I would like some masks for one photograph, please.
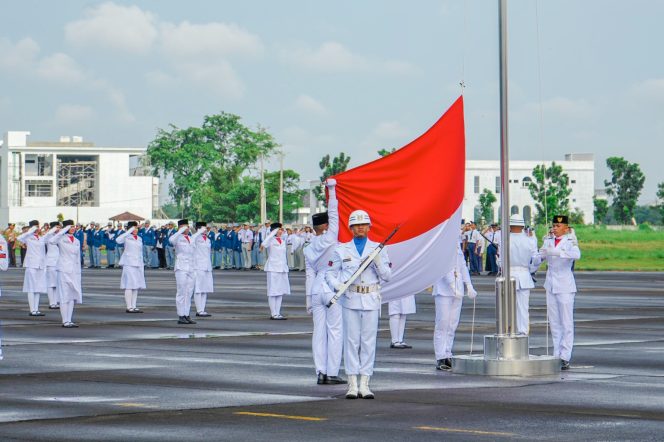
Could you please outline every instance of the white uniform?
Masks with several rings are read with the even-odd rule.
[[[381,304],[380,283],[389,281],[391,277],[391,265],[386,249],[383,249],[370,266],[357,278],[340,299],[342,308],[344,335],[344,357],[345,371],[347,375],[372,376],[374,366],[378,321]],[[360,256],[353,240],[337,246],[325,275],[328,285],[336,291],[342,286],[359,267],[363,259],[371,253],[379,244],[368,239]]]
[[[391,337],[392,344],[404,344],[404,336],[406,320],[406,315],[416,313],[416,307],[415,296],[411,295],[388,303],[388,309]]]
[[[207,230],[203,228],[196,236],[193,242],[194,246],[193,255],[193,263],[195,279],[194,284],[194,297],[197,313],[205,313],[206,302],[208,294],[213,292],[213,281],[211,255],[211,242]]]
[[[55,308],[59,303],[59,299],[56,291],[57,289],[57,265],[59,254],[59,246],[52,244],[48,244],[46,247],[46,270],[47,290],[50,307]]]
[[[535,262],[538,266],[542,261],[547,261],[548,268],[544,285],[547,296],[547,305],[554,350],[554,356],[566,361],[570,361],[572,352],[574,337],[574,330],[573,311],[575,294],[577,290],[572,269],[573,262],[582,256],[575,236],[569,235],[563,235],[556,246],[555,238],[546,237]]]
[[[39,236],[36,232],[38,227],[33,225],[29,230],[17,237],[17,240],[27,245],[26,257],[23,266],[25,269],[23,291],[27,293],[30,312],[35,314],[39,309],[39,301],[40,293],[47,293],[46,270],[46,252],[45,248],[47,240],[54,234],[52,229],[43,236]]]
[[[435,356],[437,360],[451,358],[454,339],[459,322],[465,284],[468,290],[469,297],[474,297],[476,293],[472,285],[469,272],[462,250],[458,246],[455,266],[449,273],[437,281],[433,286],[432,294],[435,301],[435,313],[434,344]]]
[[[187,227],[182,227],[170,237],[169,241],[175,247],[176,259],[174,268],[175,272],[177,289],[176,298],[176,305],[178,316],[189,316],[191,305],[191,298],[194,290],[193,243],[194,239],[188,235],[183,234]]]
[[[0,270],[5,271],[8,269],[9,260],[8,253],[8,245],[3,235],[0,235]],[[0,340],[0,360],[3,360],[1,338]],[[2,334],[0,329],[0,339]],[[1,295],[1,289],[0,291],[0,297]]]
[[[535,287],[531,274],[536,270],[539,264],[537,261],[538,250],[537,249],[537,240],[535,236],[530,237],[524,232],[520,233],[510,233],[510,274],[516,281],[517,333],[525,334],[529,334],[529,301],[530,289]],[[500,257],[499,257],[499,265],[503,264]]]
[[[137,310],[137,298],[138,290],[147,288],[144,275],[143,242],[141,237],[136,234],[136,227],[132,227],[127,231],[117,237],[116,243],[124,249],[118,264],[122,267],[121,288],[125,290],[125,298],[126,306],[128,311]]]
[[[304,254],[306,266],[306,277],[305,288],[307,300],[307,305],[311,310],[313,321],[312,350],[317,374],[321,373],[330,376],[338,376],[341,362],[343,345],[342,310],[341,306],[337,303],[328,308],[327,304],[335,294],[325,282],[325,273],[338,242],[339,221],[338,204],[334,187],[330,187],[329,191],[328,208],[328,230],[320,235],[311,237],[309,245],[304,248]]]
[[[275,237],[279,229],[275,228],[262,243],[262,247],[268,251],[268,258],[264,267],[267,277],[267,294],[272,317],[281,317],[280,311],[282,300],[284,295],[290,295],[290,286],[288,276],[287,247],[285,239]]]
[[[254,234],[250,229],[243,229],[238,232],[239,239],[241,242],[242,253],[242,257],[244,268],[248,269],[252,267],[251,251],[253,246]]]
[[[65,227],[49,239],[49,244],[56,245],[59,249],[59,255],[57,266],[58,279],[57,284],[58,293],[60,300],[60,308],[63,324],[71,323],[73,314],[74,304],[82,302],[81,272],[80,253],[80,244],[77,238],[67,233],[69,228]]]

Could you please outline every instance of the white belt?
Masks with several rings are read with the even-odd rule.
[[[515,271],[523,271],[529,273],[530,273],[530,269],[528,267],[516,266],[510,266],[510,270]]]
[[[361,294],[366,294],[375,292],[379,291],[380,287],[381,286],[377,284],[365,285],[361,285],[351,284],[348,289],[349,291]]]

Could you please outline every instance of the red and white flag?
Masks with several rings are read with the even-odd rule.
[[[418,138],[390,155],[334,176],[337,182],[336,191],[339,202],[340,225],[339,242],[351,241],[352,235],[346,223],[351,212],[358,209],[368,211],[372,224],[369,236],[373,241],[382,242],[398,224],[401,228],[386,246],[392,263],[392,278],[381,290],[384,303],[421,292],[450,271],[455,263],[460,230],[461,210],[464,194],[465,158],[465,144],[463,106],[463,96],[459,98],[431,128]]]

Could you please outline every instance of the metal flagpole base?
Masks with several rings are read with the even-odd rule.
[[[470,355],[456,356],[452,358],[452,372],[462,374],[494,376],[539,376],[552,375],[560,372],[560,359],[550,356],[540,356],[530,355],[528,351],[528,336],[522,335],[487,335],[484,339],[484,355]]]

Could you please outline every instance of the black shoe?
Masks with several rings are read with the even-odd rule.
[[[342,384],[347,384],[346,380],[338,376],[327,376],[327,379],[325,380],[325,384],[333,385]]]
[[[185,318],[189,324],[196,324],[197,322],[191,319],[190,316],[186,316]]]
[[[197,312],[196,315],[198,317],[211,317],[212,315],[206,312]]]
[[[451,360],[448,358],[444,359],[441,359],[437,360],[436,368],[439,370],[450,370],[451,368]]]
[[[327,375],[326,375],[322,373],[318,373],[317,380],[317,384],[320,385],[326,384],[328,379]]]
[[[178,323],[179,324],[189,324],[185,316],[179,316]]]
[[[285,320],[289,319],[285,317],[280,314],[275,316],[271,319],[278,320]]]
[[[33,312],[29,313],[29,316],[37,317],[40,316],[45,316],[45,314],[39,311],[35,311],[37,312]]]
[[[401,342],[400,345],[401,343],[401,348],[406,349],[412,349],[412,346],[405,343],[406,342]]]
[[[568,370],[570,369],[570,365],[569,361],[563,360],[561,358],[561,370],[564,371]]]
[[[391,343],[390,348],[397,349],[401,349],[406,348],[404,343]]]
[[[49,309],[56,310],[54,309],[59,309],[59,306],[57,305],[49,305]]]
[[[137,308],[135,308],[134,310],[133,308],[133,313],[143,313],[143,311]]]

